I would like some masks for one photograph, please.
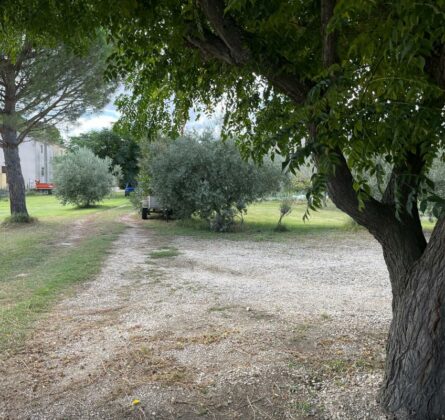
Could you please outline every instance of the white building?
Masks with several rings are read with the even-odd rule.
[[[60,145],[48,144],[31,139],[28,139],[19,145],[19,153],[21,162],[22,172],[24,179],[26,188],[30,189],[35,187],[35,181],[38,180],[41,182],[52,182],[53,173],[52,166],[52,159],[56,156],[60,155],[64,152],[64,148]],[[0,165],[1,169],[0,178],[0,189],[6,189],[7,187],[6,169],[3,151],[0,147]]]

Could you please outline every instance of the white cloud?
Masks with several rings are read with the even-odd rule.
[[[66,133],[67,137],[76,136],[82,133],[95,130],[100,130],[104,128],[110,128],[113,124],[118,118],[117,116],[109,115],[104,113],[100,113],[92,116],[84,117],[79,118],[76,124],[68,129]]]
[[[59,128],[63,137],[66,139],[73,136],[77,136],[83,133],[96,130],[100,130],[104,128],[109,128],[120,118],[120,114],[114,103],[118,94],[125,93],[125,89],[121,86],[113,96],[113,100],[101,111],[96,113],[87,113],[82,116],[73,124],[65,125],[61,124]],[[214,112],[210,115],[203,112],[197,119],[197,113],[191,109],[189,116],[189,120],[184,128],[188,131],[195,131],[201,134],[207,130],[212,130],[217,137],[220,134],[224,109],[222,102],[215,106]]]

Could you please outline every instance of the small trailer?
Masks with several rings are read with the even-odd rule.
[[[142,202],[142,209],[141,213],[142,215],[142,219],[146,220],[151,213],[157,213],[162,214],[163,218],[167,220],[167,221],[171,218],[173,214],[172,210],[161,206],[160,202],[156,196],[147,196]]]
[[[39,192],[46,193],[49,195],[51,195],[54,188],[54,184],[50,183],[43,183],[39,181],[41,180],[35,180],[35,190]]]
[[[164,213],[164,209],[160,206],[159,200],[154,196],[147,196],[142,202],[142,219],[146,220],[150,214],[151,213],[153,212]]]

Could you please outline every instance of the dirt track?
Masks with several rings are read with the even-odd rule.
[[[137,222],[129,222],[129,227],[116,243],[99,276],[79,289],[76,295],[59,303],[37,327],[22,353],[0,361],[0,418],[15,419],[154,418],[158,419],[233,418],[301,419],[305,418],[376,419],[381,416],[374,401],[382,371],[383,347],[390,316],[390,293],[386,270],[378,245],[365,233],[313,238],[306,236],[293,243],[240,242],[218,238],[214,240],[160,237]]]

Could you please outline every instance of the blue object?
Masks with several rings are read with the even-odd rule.
[[[127,183],[124,190],[124,195],[127,196],[132,192],[134,192],[135,188],[136,187],[130,186],[132,185]]]

